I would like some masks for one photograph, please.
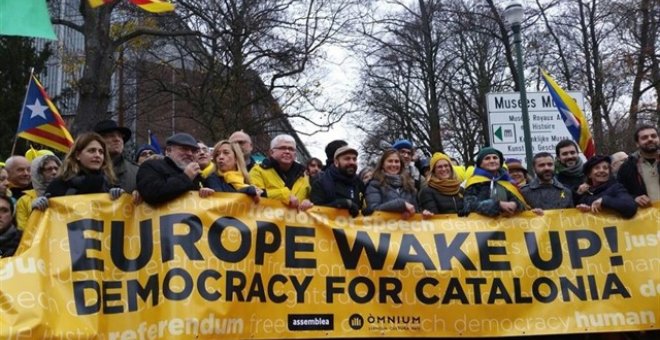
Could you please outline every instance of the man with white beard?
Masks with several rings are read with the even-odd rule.
[[[200,197],[208,197],[214,192],[211,188],[203,188],[200,165],[196,161],[195,155],[199,147],[195,138],[188,133],[177,133],[166,140],[165,158],[159,159],[146,160],[139,168],[137,176],[137,189],[144,201],[152,205],[158,205],[173,200],[191,190],[199,190]]]
[[[650,207],[653,201],[660,201],[660,140],[657,127],[649,125],[643,125],[636,129],[634,137],[638,150],[630,155],[628,158],[621,166],[618,173],[618,180],[633,197],[639,207]]]

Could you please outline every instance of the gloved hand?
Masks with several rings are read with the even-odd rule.
[[[32,201],[31,205],[32,209],[36,209],[41,211],[45,211],[48,207],[49,203],[48,202],[48,198],[44,196],[40,196]]]
[[[350,215],[354,218],[358,216],[360,212],[360,210],[359,206],[352,201],[349,200],[350,203],[349,204],[348,210]]]
[[[458,211],[457,214],[460,217],[467,217],[470,213],[470,212],[469,208],[466,207],[461,210]]]
[[[245,187],[239,190],[239,192],[241,192],[253,197],[256,196],[257,196],[257,192],[256,187],[252,186],[247,186],[249,187]]]
[[[109,192],[111,199],[111,200],[115,200],[121,196],[125,191],[121,188],[111,188],[109,191]]]

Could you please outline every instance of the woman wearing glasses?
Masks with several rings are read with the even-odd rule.
[[[22,230],[26,227],[29,217],[32,211],[32,203],[36,198],[44,196],[47,186],[57,177],[59,169],[62,163],[57,156],[51,154],[37,157],[31,162],[31,178],[33,189],[27,190],[23,196],[16,202],[16,219],[17,227]]]

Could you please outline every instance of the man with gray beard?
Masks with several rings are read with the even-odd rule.
[[[159,205],[173,200],[189,191],[198,190],[200,197],[208,197],[214,192],[211,188],[203,188],[200,165],[195,161],[195,155],[199,147],[195,138],[186,133],[177,133],[166,140],[165,158],[159,159],[146,160],[139,168],[137,176],[137,189],[144,201],[152,205]]]
[[[558,181],[555,177],[554,159],[550,153],[544,152],[536,154],[533,158],[533,167],[536,177],[526,185],[521,188],[521,192],[527,203],[532,207],[532,211],[538,215],[543,215],[543,210],[553,209],[574,208],[571,191]]]

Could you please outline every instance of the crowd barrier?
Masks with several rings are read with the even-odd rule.
[[[465,218],[442,214],[423,221],[419,215],[407,220],[398,220],[396,214],[378,213],[368,217],[351,218],[345,211],[319,207],[303,212],[284,208],[281,203],[265,199],[255,205],[246,195],[218,193],[204,200],[192,192],[164,206],[133,205],[128,194],[113,202],[104,194],[53,198],[47,211],[33,213],[16,256],[0,260],[0,338],[85,339],[227,338],[231,339],[359,337],[468,337],[606,332],[659,329],[660,306],[660,201],[628,221],[607,213],[597,215],[572,209],[547,211],[543,217],[527,212],[512,218],[486,218],[473,214]]]

